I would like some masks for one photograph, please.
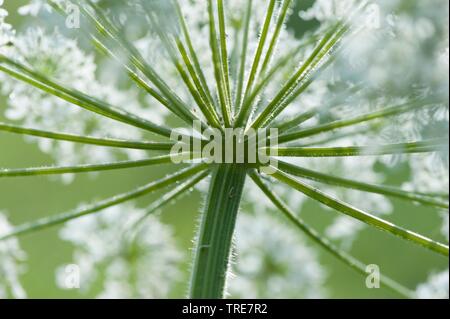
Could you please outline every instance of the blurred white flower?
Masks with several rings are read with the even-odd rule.
[[[26,254],[21,248],[17,239],[13,238],[4,241],[0,241],[0,299],[11,298],[26,298],[26,294],[20,282],[20,276],[24,271],[24,262],[26,258]],[[0,236],[4,235],[11,231],[12,227],[5,215],[0,212]]]
[[[307,245],[301,235],[276,218],[270,216],[269,212],[261,211],[256,215],[251,215],[244,212],[238,217],[235,240],[235,262],[231,268],[232,273],[229,280],[228,287],[229,295],[234,298],[320,298],[326,295],[323,287],[326,276],[324,270],[321,266],[314,250]]]
[[[157,217],[151,215],[140,221],[147,211],[136,208],[130,204],[127,204],[107,209],[99,214],[68,222],[60,232],[60,237],[74,245],[75,249],[71,263],[78,266],[80,270],[80,287],[82,291],[89,292],[93,287],[94,283],[100,283],[102,288],[96,297],[101,298],[167,298],[173,286],[180,278],[179,268],[183,255],[176,246],[172,230],[169,226],[162,224]],[[65,289],[64,265],[57,272],[57,282],[61,288]]]
[[[2,7],[4,1],[0,0],[0,54],[5,54],[7,51],[15,34],[15,33],[11,25],[5,22],[6,17],[8,16],[8,12],[4,9]]]
[[[424,299],[449,299],[449,269],[438,273],[432,273],[426,282],[421,284],[417,287],[416,292],[417,298]],[[446,238],[448,242],[449,239],[449,216],[448,211],[443,213],[443,222],[441,232]]]
[[[422,284],[417,287],[416,293],[418,298],[423,299],[449,299],[449,271],[447,270],[440,273],[436,274],[430,276],[427,282]]]
[[[433,6],[424,1],[398,0],[376,1],[378,24],[361,30],[347,41],[333,65],[281,114],[285,117],[294,116],[317,107],[322,108],[318,115],[301,126],[309,127],[352,117],[406,102],[414,97],[438,96],[441,101],[448,101],[448,26],[448,0],[436,0]],[[0,53],[11,57],[62,83],[160,124],[166,121],[167,112],[152,98],[139,93],[122,74],[117,63],[90,53],[76,41],[55,30],[51,32],[31,26],[27,31],[17,34],[5,20],[7,12],[0,7]],[[138,233],[139,241],[118,238],[117,234],[126,233],[126,228],[142,211],[124,206],[101,215],[70,223],[62,233],[62,237],[76,244],[75,261],[82,268],[84,284],[88,289],[100,273],[105,277],[103,297],[166,295],[169,287],[158,291],[152,283],[162,284],[167,278],[158,273],[164,266],[146,255],[139,245],[162,245],[163,241],[149,242],[146,234]],[[230,285],[230,293],[238,295],[237,287],[251,296],[298,296],[299,292],[308,297],[320,296],[323,275],[313,253],[293,234],[275,219],[258,215],[254,220],[244,214],[238,224],[237,248],[239,255],[235,271],[238,276]],[[0,73],[1,91],[9,99],[5,117],[31,127],[84,135],[135,139],[146,138],[141,131],[90,113],[9,78]],[[377,163],[393,166],[407,163],[412,171],[403,188],[416,191],[439,192],[448,188],[448,148],[438,154],[428,155],[369,157],[333,159],[328,158],[291,160],[296,164],[325,173],[377,184],[384,183],[386,172],[374,169]],[[304,139],[299,142],[312,145],[318,142],[325,146],[376,145],[425,139],[431,136],[448,136],[448,102],[436,107],[376,121],[374,125],[362,125],[341,130],[346,136],[342,137],[335,133]],[[139,1],[113,1],[107,11],[142,55],[175,93],[195,112],[201,115],[156,34],[148,25]],[[28,138],[38,144],[41,150],[52,155],[58,164],[107,162],[123,156],[133,159],[142,158],[145,153],[140,151],[115,150],[40,139]],[[215,80],[210,48],[206,1],[179,0],[193,43],[208,84],[213,92]],[[386,197],[308,182],[326,192],[357,207],[381,216],[391,213],[392,205]],[[244,25],[245,0],[227,0],[226,4],[231,79],[236,79],[238,53],[242,40],[238,36]],[[337,19],[346,18],[356,0],[316,0],[310,9],[300,13],[302,19],[319,21],[321,32]],[[297,58],[288,60],[286,66],[268,82],[265,93],[258,97],[264,107],[315,47],[315,42],[303,47]],[[245,68],[247,79],[258,43],[266,5],[254,0],[250,25],[249,50]],[[350,245],[365,224],[339,216],[326,230],[328,236]],[[302,42],[287,27],[283,27],[274,59],[283,56]],[[277,184],[273,187],[297,212],[302,210],[306,197],[283,185]],[[25,15],[38,16],[50,9],[45,0],[31,0],[18,11]],[[256,211],[266,211],[272,204],[252,188],[246,199]],[[136,248],[142,256],[142,274],[129,268],[129,251]],[[170,26],[169,32],[181,32],[171,25],[174,16],[163,12],[158,15],[162,26]],[[161,238],[170,237],[167,229],[151,216],[152,225],[158,225]],[[159,261],[177,260],[174,248]],[[164,8],[168,2],[160,0],[151,2]],[[151,263],[160,277],[152,278]],[[349,93],[350,89],[363,84],[357,93]],[[273,261],[277,272],[266,271]],[[272,32],[276,23],[274,18],[270,27]],[[57,0],[63,5],[70,0]],[[336,101],[338,95],[344,95],[343,99]],[[167,274],[175,274],[174,267]],[[122,210],[136,212],[123,214]],[[139,278],[140,283],[131,279]],[[281,2],[277,1],[277,11]]]

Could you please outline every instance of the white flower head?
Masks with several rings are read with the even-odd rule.
[[[5,22],[6,17],[8,16],[8,12],[4,9],[2,8],[3,2],[3,0],[0,0],[0,54],[7,54],[12,43],[13,37],[14,39],[15,32],[11,25]]]
[[[442,271],[444,272],[431,275],[426,283],[424,283],[418,286],[416,292],[418,298],[423,299],[449,299],[449,270]]]
[[[235,244],[236,260],[231,269],[232,273],[229,282],[228,291],[231,297],[248,298],[319,298],[324,296],[323,284],[326,277],[325,272],[317,259],[316,254],[295,231],[266,212],[261,212],[256,216],[243,213],[238,217]]]
[[[60,233],[61,238],[73,244],[75,248],[73,259],[69,264],[76,264],[80,269],[80,288],[84,291],[90,291],[92,284],[98,280],[102,283],[102,291],[98,294],[98,298],[167,298],[174,283],[180,279],[179,265],[183,256],[176,246],[171,228],[161,223],[157,217],[151,216],[141,219],[146,214],[145,210],[136,208],[130,204],[123,204],[106,210],[97,215],[90,216],[70,222],[64,226]],[[63,271],[59,270],[57,274],[58,284],[64,289],[65,280]]]
[[[23,263],[26,257],[25,252],[20,247],[18,240],[13,238],[4,241],[0,241],[0,299],[7,298],[26,298],[26,294],[20,282],[20,276],[24,271],[24,265]],[[8,221],[5,215],[0,212],[0,237],[12,230],[12,226]]]

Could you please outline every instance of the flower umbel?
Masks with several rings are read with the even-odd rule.
[[[21,14],[35,16],[45,15],[54,25],[17,32],[6,22],[7,12],[0,8],[0,75],[2,92],[8,99],[4,114],[11,122],[0,124],[0,132],[22,134],[55,159],[55,166],[0,169],[0,179],[22,176],[53,175],[72,181],[76,174],[165,165],[172,173],[129,191],[65,212],[0,231],[0,254],[10,254],[8,243],[18,244],[16,237],[65,224],[60,236],[75,245],[74,262],[85,268],[85,290],[102,276],[101,297],[170,297],[173,281],[180,278],[178,267],[182,257],[169,229],[154,214],[194,188],[207,193],[195,246],[189,293],[190,298],[222,298],[228,293],[241,297],[317,297],[323,295],[325,273],[310,246],[294,232],[309,239],[359,274],[366,275],[366,265],[347,252],[358,239],[358,233],[369,226],[448,259],[449,245],[390,221],[396,203],[390,200],[403,200],[441,213],[448,232],[448,30],[439,22],[449,18],[415,1],[406,13],[403,1],[319,1],[299,14],[303,22],[310,19],[317,26],[297,35],[292,27],[300,4],[294,0],[243,1],[239,0],[158,0],[148,1],[34,0],[19,10]],[[228,128],[245,132],[262,129],[278,131],[278,145],[257,146],[271,161],[213,163],[192,150],[211,141],[208,128],[224,135]],[[430,283],[413,291],[383,274],[381,284],[404,297],[449,296],[440,288],[441,274],[430,278]],[[325,222],[324,235],[303,214],[309,198],[339,215]],[[0,273],[7,270],[6,295],[24,296],[18,281],[19,270],[9,260],[18,261],[19,255],[0,259]],[[171,139],[175,132],[187,147],[188,163],[174,163],[170,151],[177,141]],[[162,194],[146,210],[135,207],[129,202],[154,193]],[[391,183],[390,173],[403,166],[409,169],[408,177],[396,184]],[[280,221],[271,215],[279,211],[293,227],[280,223],[278,231],[270,226]],[[76,13],[80,28],[64,27],[64,23]],[[227,272],[232,269],[237,277],[226,284]],[[233,237],[236,236],[237,258],[233,259]],[[295,253],[280,249],[284,241]],[[239,209],[255,211],[240,216]],[[331,240],[343,240],[341,247]]]

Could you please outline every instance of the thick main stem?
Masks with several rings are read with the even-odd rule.
[[[223,164],[216,167],[214,171],[204,212],[202,218],[197,244],[192,276],[191,280],[190,297],[196,299],[218,299],[224,297],[224,290],[226,277],[228,269],[231,246],[238,211],[246,178],[247,169],[245,165],[239,164]]]

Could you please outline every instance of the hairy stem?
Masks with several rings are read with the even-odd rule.
[[[210,185],[210,189],[201,223],[199,237],[197,243],[196,252],[191,280],[190,297],[197,299],[216,299],[223,298],[224,294],[224,290],[230,255],[230,249],[236,221],[236,219],[245,182],[247,169],[245,165],[233,164],[225,164],[215,168]]]

